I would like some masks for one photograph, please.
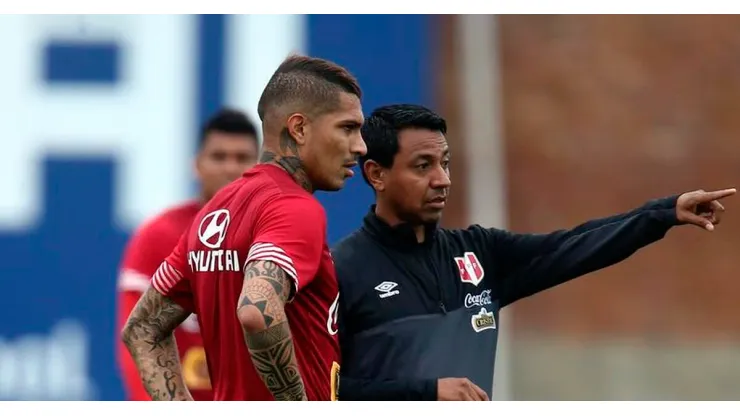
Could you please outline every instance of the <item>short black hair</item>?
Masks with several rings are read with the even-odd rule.
[[[265,121],[266,112],[272,108],[293,102],[297,103],[306,112],[311,111],[316,115],[331,111],[338,103],[338,92],[346,92],[361,98],[362,92],[356,79],[347,69],[333,62],[319,58],[297,55],[291,55],[281,63],[268,82],[258,102],[258,115],[261,121]]]
[[[221,109],[216,113],[210,117],[202,127],[198,146],[202,147],[210,132],[218,132],[234,134],[242,134],[250,137],[257,141],[257,130],[255,125],[250,120],[244,112],[231,108],[226,107]]]
[[[398,153],[399,147],[398,135],[401,130],[409,128],[427,129],[433,131],[438,131],[443,134],[447,134],[447,125],[445,119],[431,110],[420,105],[410,104],[395,104],[376,108],[366,120],[361,129],[361,133],[367,148],[367,153],[360,157],[360,164],[363,177],[369,185],[369,182],[364,170],[364,163],[368,160],[373,160],[381,166],[387,168],[392,167],[395,155]]]

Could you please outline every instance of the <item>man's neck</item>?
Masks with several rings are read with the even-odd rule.
[[[382,204],[376,204],[375,211],[375,215],[382,220],[392,227],[405,223],[406,222],[402,220],[389,209],[386,209]],[[425,241],[425,230],[423,225],[415,225],[412,227],[416,236],[417,242],[422,243]]]
[[[306,173],[301,160],[297,155],[286,155],[275,152],[270,149],[266,148],[263,152],[260,163],[272,164],[281,168],[291,175],[298,184],[309,193],[313,193],[313,187]]]

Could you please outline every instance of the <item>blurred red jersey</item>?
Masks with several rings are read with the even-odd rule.
[[[118,295],[118,322],[117,329],[119,334],[142,293],[149,287],[151,277],[165,258],[169,255],[181,236],[189,227],[200,208],[200,203],[193,201],[169,209],[142,225],[131,237],[124,252],[117,283]],[[175,336],[182,364],[184,379],[195,400],[213,400],[198,323],[196,316],[192,315],[175,330]],[[118,361],[129,400],[151,400],[142,383],[134,361],[122,341],[118,344]]]
[[[326,221],[324,209],[315,198],[299,186],[287,172],[273,165],[258,165],[216,194],[197,215],[188,232],[183,235],[175,249],[159,268],[153,279],[153,288],[197,314],[205,348],[215,400],[274,400],[253,366],[236,313],[243,282],[244,265],[253,260],[270,261],[278,265],[292,278],[296,289],[294,298],[285,307],[293,338],[299,368],[309,400],[330,400],[340,353],[337,338],[336,317],[338,289],[333,263],[326,240]]]

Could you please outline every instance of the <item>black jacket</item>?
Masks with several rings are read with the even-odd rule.
[[[653,200],[640,208],[624,214],[588,222],[573,229],[544,234],[516,234],[501,230],[473,225],[466,229],[450,230],[427,227],[425,241],[420,244],[409,226],[390,227],[371,212],[366,216],[362,227],[338,243],[333,250],[340,292],[338,321],[342,358],[338,400],[437,400],[436,379],[448,377],[466,377],[491,395],[500,309],[518,300],[623,260],[639,249],[662,238],[671,226],[677,225],[675,206],[677,197]]]

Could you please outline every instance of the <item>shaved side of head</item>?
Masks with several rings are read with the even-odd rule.
[[[272,76],[262,94],[258,104],[258,114],[263,125],[263,132],[265,136],[279,136],[285,127],[284,122],[290,114],[301,113],[309,117],[317,117],[325,113],[333,111],[339,103],[339,93],[343,92],[355,95],[360,99],[362,93],[356,78],[344,68],[330,61],[318,58],[296,55],[291,55],[281,64]]]

